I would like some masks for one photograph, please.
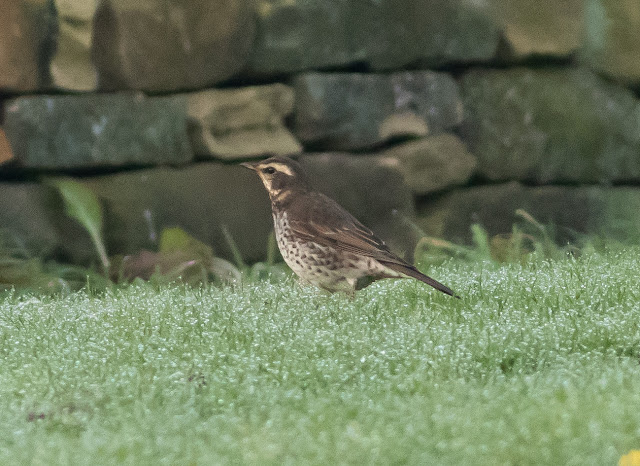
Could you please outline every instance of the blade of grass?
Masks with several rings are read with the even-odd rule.
[[[221,228],[222,232],[229,247],[237,267],[242,270],[246,269],[247,266],[238,247],[226,225],[222,225]]]

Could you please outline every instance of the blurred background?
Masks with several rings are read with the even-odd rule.
[[[489,236],[510,234],[519,218],[544,228],[560,244],[587,234],[622,240],[635,239],[640,225],[640,2],[634,0],[5,0],[0,3],[0,223],[5,247],[24,256],[84,265],[97,264],[99,255],[128,257],[159,249],[165,229],[176,227],[209,248],[207,254],[252,263],[273,254],[268,238],[272,228],[268,199],[257,177],[236,163],[278,154],[298,157],[318,186],[408,257],[424,235],[462,245],[473,240],[472,224],[480,224]],[[95,196],[101,238],[68,210],[84,208],[54,180],[73,179],[77,197]]]

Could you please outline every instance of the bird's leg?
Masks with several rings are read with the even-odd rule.
[[[350,300],[354,300],[355,298],[355,293],[358,288],[357,289],[357,284],[358,280],[354,278],[345,279],[349,286],[345,291],[345,292],[350,299]]]

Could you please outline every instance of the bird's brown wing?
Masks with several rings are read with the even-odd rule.
[[[453,296],[454,292],[444,285],[418,271],[415,267],[394,254],[382,240],[377,237],[374,233],[333,200],[319,193],[313,193],[314,198],[305,206],[305,210],[296,212],[288,220],[293,233],[302,239],[344,251],[373,258],[392,270],[420,280],[445,293]]]
[[[328,246],[341,250],[382,260],[401,263],[405,263],[402,259],[392,253],[385,243],[381,240],[369,229],[333,200],[319,193],[313,193],[313,197],[305,207],[305,211],[295,212],[288,220],[293,233],[302,239],[312,241],[324,246]]]

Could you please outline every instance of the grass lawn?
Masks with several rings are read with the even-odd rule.
[[[221,288],[131,286],[95,295],[80,292],[62,298],[7,295],[0,299],[0,464],[218,464],[222,463],[481,464],[616,464],[621,455],[640,446],[640,247],[555,261],[534,260],[522,266],[450,261],[428,272],[464,297],[454,300],[414,280],[379,281],[350,299],[297,286],[292,280]]]

